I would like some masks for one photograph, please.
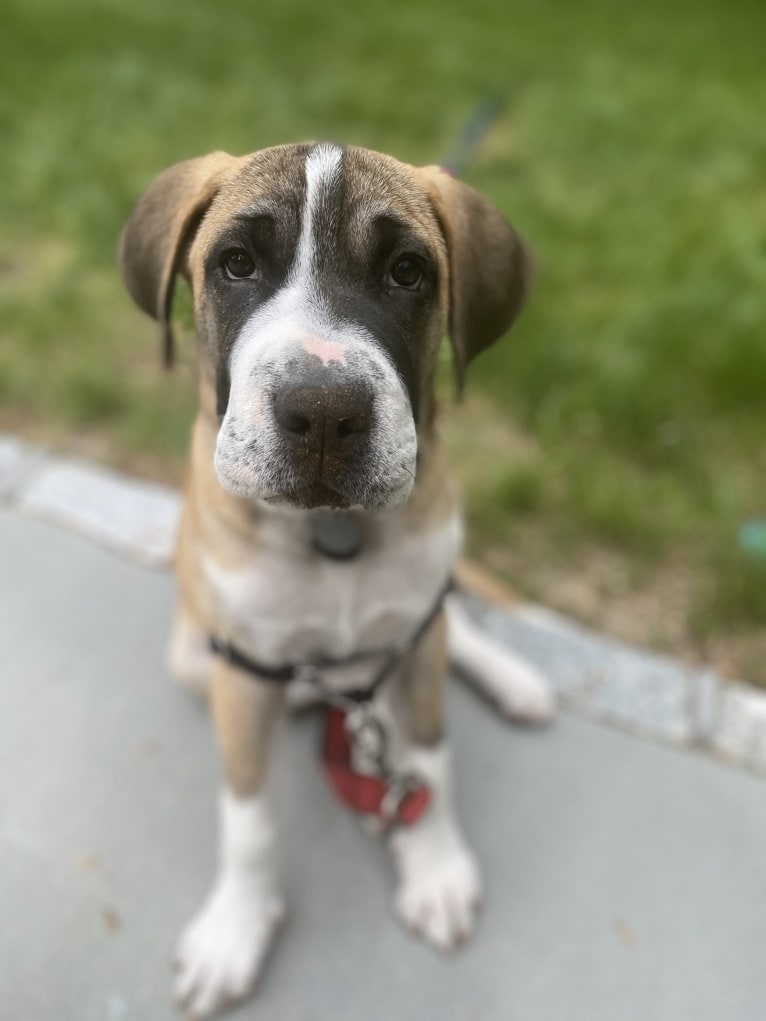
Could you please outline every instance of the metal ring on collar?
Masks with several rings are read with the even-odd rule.
[[[389,826],[396,822],[398,813],[404,799],[409,793],[420,788],[424,783],[414,774],[410,773],[392,774],[388,782],[388,788],[381,802],[380,815],[384,825]]]

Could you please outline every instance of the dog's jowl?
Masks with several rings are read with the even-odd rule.
[[[370,821],[389,843],[397,872],[396,909],[406,926],[443,951],[470,936],[482,892],[477,864],[456,820],[442,717],[442,691],[449,657],[512,716],[541,720],[552,710],[543,680],[478,630],[448,591],[461,533],[456,498],[443,465],[435,422],[434,377],[440,338],[448,332],[460,382],[471,359],[505,332],[524,303],[530,275],[528,252],[499,212],[480,195],[436,168],[416,168],[367,150],[319,144],[278,147],[237,159],[221,152],[179,164],[161,173],[135,206],[123,233],[120,256],[125,283],[138,305],[161,323],[168,360],[172,357],[171,302],[176,275],[184,274],[192,289],[200,350],[199,410],[194,425],[176,559],[178,602],[169,662],[175,677],[209,697],[226,779],[220,806],[220,862],[212,891],[178,942],[176,996],[192,1017],[205,1017],[252,989],[284,911],[277,872],[276,834],[267,789],[269,762],[285,701],[309,697],[328,703],[324,767],[339,798]]]

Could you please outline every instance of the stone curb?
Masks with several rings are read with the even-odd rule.
[[[562,705],[576,713],[669,744],[706,750],[729,762],[766,775],[766,695],[743,683],[726,681],[710,671],[701,670],[597,634],[554,612],[529,604],[501,608],[473,597],[466,597],[471,610],[493,636],[511,646],[541,670],[550,681]],[[49,453],[10,436],[0,435],[0,503],[73,530],[135,562],[152,567],[167,567],[171,561],[180,502],[177,490],[135,479],[124,474]]]
[[[10,504],[19,510],[71,529],[138,563],[154,567],[167,567],[171,561],[180,501],[179,493],[174,489],[136,479],[112,470],[62,457],[56,457],[11,437],[0,436],[0,503]]]

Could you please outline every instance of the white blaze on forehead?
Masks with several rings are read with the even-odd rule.
[[[296,282],[310,275],[314,267],[316,214],[324,198],[340,179],[343,152],[340,147],[330,144],[320,144],[313,148],[307,156],[305,166],[306,188],[306,197],[302,214],[301,233],[295,260],[290,276],[290,282]]]

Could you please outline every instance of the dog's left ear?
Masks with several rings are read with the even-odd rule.
[[[174,354],[171,321],[171,307],[176,274],[183,270],[186,252],[205,213],[221,185],[242,161],[224,152],[216,152],[207,156],[175,164],[159,174],[136,203],[122,232],[119,245],[119,262],[126,287],[138,306],[161,324],[164,362],[168,366],[172,365]]]
[[[533,262],[529,250],[500,212],[485,198],[469,186],[455,179],[439,167],[426,167],[421,170],[428,196],[446,241],[449,261],[449,333],[454,352],[458,391],[462,390],[467,364],[478,354],[502,336],[518,316],[524,304],[533,276]]]

